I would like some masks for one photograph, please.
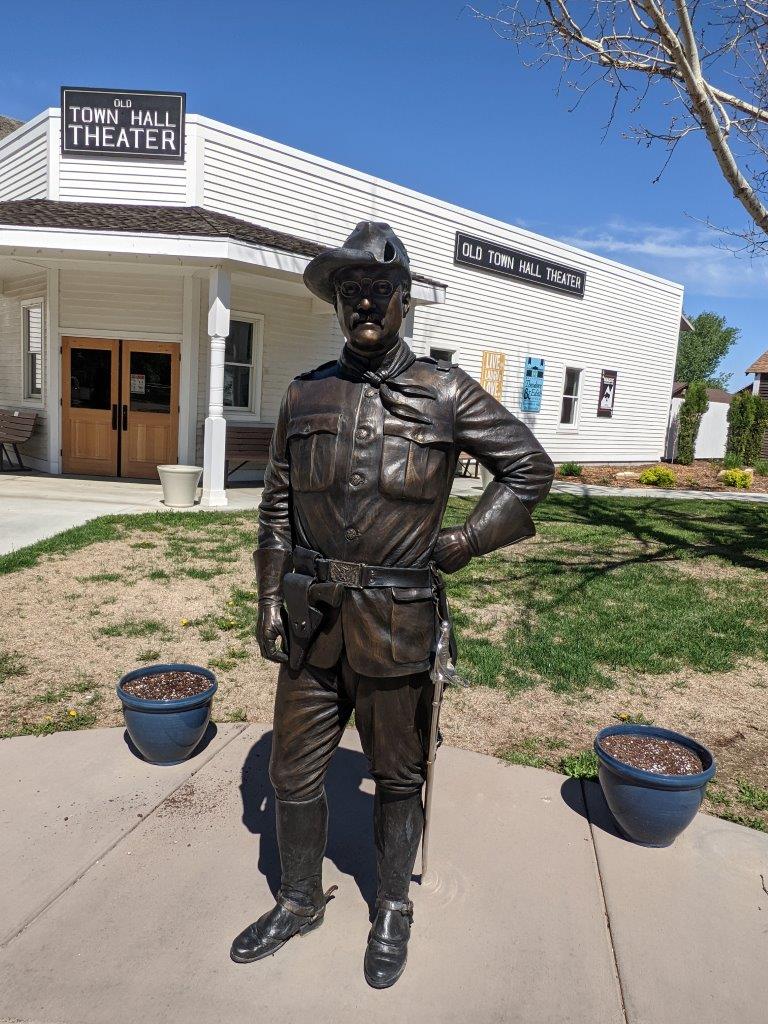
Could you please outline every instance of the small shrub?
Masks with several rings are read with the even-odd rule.
[[[768,476],[768,459],[761,458],[756,460],[753,467],[756,475],[761,476]]]
[[[727,452],[722,461],[722,468],[726,470],[737,469],[742,469],[744,464],[740,456],[735,452]]]
[[[563,463],[560,467],[559,472],[561,476],[571,476],[580,477],[582,474],[582,466],[575,462],[569,461]]]
[[[593,750],[586,750],[574,755],[569,755],[561,759],[559,766],[560,770],[567,776],[578,779],[596,779],[598,776],[598,769],[599,763],[596,755]]]
[[[665,466],[654,466],[644,470],[640,475],[639,480],[640,484],[664,487],[669,487],[675,485],[675,477],[673,472]]]
[[[727,452],[735,454],[741,461],[741,465],[751,465],[760,458],[763,436],[768,425],[768,401],[760,396],[750,392],[740,392],[734,396],[729,407],[728,416],[729,429],[727,443]]]
[[[751,475],[744,470],[732,469],[724,472],[721,478],[723,483],[729,487],[734,487],[737,489],[751,489],[752,479]]]

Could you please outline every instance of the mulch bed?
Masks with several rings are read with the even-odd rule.
[[[206,677],[190,671],[169,671],[138,677],[124,684],[122,688],[132,695],[141,699],[168,701],[189,697],[207,690],[211,685],[210,680]]]
[[[674,488],[696,490],[734,492],[736,488],[726,487],[716,476],[723,469],[722,462],[715,460],[698,460],[689,466],[666,463],[660,463],[674,474],[675,478]],[[618,487],[642,487],[639,478],[640,473],[649,468],[648,463],[634,465],[583,465],[581,475],[577,477],[562,477],[558,470],[557,479],[571,482]],[[768,477],[755,475],[750,492],[768,493]],[[653,492],[656,488],[648,486],[649,492]],[[633,474],[632,476],[618,474]]]
[[[627,734],[614,734],[606,737],[600,741],[600,746],[608,753],[625,764],[655,774],[678,775],[691,775],[700,773],[705,769],[698,755],[684,745],[660,737],[642,736]]]

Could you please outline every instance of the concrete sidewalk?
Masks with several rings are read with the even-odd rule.
[[[100,516],[111,514],[131,514],[152,511],[169,511],[162,503],[162,491],[160,483],[94,478],[53,476],[37,473],[8,473],[0,474],[0,555],[36,542]],[[555,481],[551,492],[576,494],[588,497],[628,497],[730,500],[768,502],[768,494],[749,494],[742,492],[699,492],[664,490],[653,488],[614,488]],[[263,488],[257,484],[239,484],[227,489],[229,504],[222,512],[258,508]],[[456,477],[451,494],[478,497],[483,489],[480,479]]]
[[[97,478],[52,476],[38,473],[7,473],[0,474],[0,554],[5,554],[101,516],[112,514],[129,514],[164,511],[174,515],[174,510],[167,509],[162,502],[162,488],[160,483]],[[229,504],[223,512],[257,508],[261,498],[262,486],[237,485],[227,491]]]
[[[324,881],[340,887],[320,931],[291,941],[277,956],[251,966],[234,965],[227,955],[232,937],[269,906],[278,875],[272,793],[267,774],[271,733],[255,725],[218,725],[204,750],[182,766],[158,769],[133,757],[119,728],[0,741],[0,852],[7,882],[0,892],[0,1020],[36,1024],[169,1024],[377,1022],[572,1024],[757,1024],[764,1021],[768,990],[764,959],[768,912],[768,836],[701,814],[672,848],[642,849],[617,837],[598,786],[446,747],[440,752],[432,853],[434,874],[423,887],[414,884],[415,920],[408,970],[394,989],[375,993],[362,980],[362,959],[376,877],[370,823],[373,788],[353,732],[348,732],[327,780],[332,819]]]

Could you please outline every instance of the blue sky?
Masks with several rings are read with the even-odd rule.
[[[660,149],[644,149],[620,136],[639,117],[621,109],[605,140],[603,130],[610,112],[610,96],[594,88],[574,112],[568,112],[575,96],[567,90],[556,96],[556,69],[525,70],[513,48],[463,11],[461,0],[297,0],[293,3],[231,0],[111,4],[41,0],[32,7],[16,3],[4,12],[0,51],[0,112],[25,119],[58,102],[60,84],[185,90],[189,109],[553,237],[684,283],[687,313],[714,310],[742,329],[742,337],[721,368],[733,372],[732,387],[745,383],[744,367],[768,348],[768,260],[750,261],[723,250],[706,220],[738,227],[743,219],[706,146],[694,137],[682,144],[659,183],[652,184],[666,157]],[[668,95],[658,86],[658,103]]]

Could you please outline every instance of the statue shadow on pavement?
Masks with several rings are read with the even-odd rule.
[[[369,778],[368,761],[362,753],[339,747],[333,756],[326,780],[326,788],[329,811],[329,829],[326,853],[340,871],[352,877],[369,906],[373,906],[376,894],[376,864],[372,825],[373,795],[361,789],[362,780]],[[258,868],[265,877],[272,892],[276,894],[280,884],[280,865],[275,826],[275,796],[268,772],[272,741],[271,729],[259,739],[250,750],[243,765],[240,789],[243,806],[242,822],[252,834],[260,836]]]

